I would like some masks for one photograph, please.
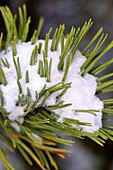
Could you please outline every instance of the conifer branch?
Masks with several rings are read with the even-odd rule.
[[[82,28],[76,28],[72,27],[68,35],[64,36],[65,25],[60,25],[54,32],[52,40],[50,40],[50,34],[52,31],[51,27],[48,33],[47,32],[43,45],[42,41],[38,41],[44,20],[41,16],[38,26],[31,37],[30,44],[34,47],[29,60],[30,67],[36,66],[36,71],[40,79],[45,79],[46,81],[40,91],[36,90],[34,91],[35,95],[35,100],[32,100],[32,91],[29,87],[31,80],[31,75],[28,69],[24,70],[24,77],[23,72],[18,54],[17,46],[19,40],[22,42],[26,42],[29,31],[29,25],[31,21],[31,18],[27,16],[26,6],[24,4],[23,7],[19,7],[19,27],[16,26],[16,20],[17,16],[12,14],[8,7],[0,7],[1,12],[6,26],[7,34],[5,44],[3,41],[3,33],[1,33],[0,40],[0,51],[5,50],[6,55],[10,45],[12,49],[12,57],[13,63],[16,73],[16,84],[18,88],[17,100],[16,101],[16,106],[24,107],[24,112],[17,117],[24,119],[23,124],[19,123],[16,119],[14,120],[9,119],[10,112],[9,114],[4,106],[6,101],[1,87],[0,90],[0,128],[6,133],[0,132],[0,140],[13,152],[17,148],[23,156],[29,165],[33,165],[33,159],[42,170],[46,169],[50,170],[52,165],[57,170],[58,168],[55,161],[52,156],[53,153],[63,158],[68,155],[69,150],[58,148],[56,143],[59,143],[71,146],[74,142],[58,135],[58,133],[76,137],[83,139],[87,137],[91,139],[100,145],[103,146],[106,140],[109,139],[113,140],[113,126],[105,126],[93,133],[83,131],[83,127],[92,127],[91,123],[65,117],[62,122],[58,121],[60,116],[57,112],[58,109],[63,109],[71,106],[73,103],[66,103],[61,99],[72,87],[71,82],[67,82],[67,79],[71,64],[74,60],[75,55],[87,33],[93,24],[92,20],[90,20],[84,24]],[[113,47],[113,40],[102,51],[101,48],[107,38],[108,35],[103,33],[103,28],[101,27],[87,45],[83,48],[82,53],[87,59],[81,67],[81,74],[84,78],[85,74],[97,75],[108,67],[113,63],[113,59],[99,65],[95,66],[98,60],[108,51]],[[97,78],[97,85],[96,94],[101,94],[113,91],[113,73],[110,73]],[[52,80],[52,70],[54,61],[52,57],[48,55],[49,44],[51,52],[56,53],[60,47],[60,54],[59,61],[57,65],[58,73],[63,73],[63,76],[60,82],[55,83],[48,87],[48,85]],[[9,70],[11,67],[9,60],[6,58],[0,57],[0,86],[8,86],[8,79],[5,70]],[[113,99],[102,99],[104,106],[102,114],[113,115]],[[14,169],[7,159],[4,150],[0,147],[0,158],[8,170],[14,170]],[[93,109],[79,109],[76,108],[72,111],[85,114],[88,113],[95,118],[100,111]],[[46,102],[53,94],[57,103],[47,105]],[[24,95],[24,88],[22,82],[24,78],[27,93]],[[90,47],[96,40],[97,42],[93,50],[91,52]],[[14,125],[21,130],[19,132],[11,125]],[[75,128],[77,125],[78,129]]]

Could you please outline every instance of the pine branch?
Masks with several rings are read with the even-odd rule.
[[[39,35],[41,31],[44,20],[41,16],[37,29],[34,32],[30,40],[30,45],[34,47],[30,55],[29,61],[29,65],[24,74],[18,54],[18,41],[25,42],[29,31],[29,25],[31,21],[30,17],[27,17],[27,12],[25,4],[23,7],[19,7],[19,27],[16,26],[16,15],[13,15],[8,7],[0,7],[6,27],[7,33],[5,44],[3,41],[3,35],[1,32],[0,41],[0,50],[5,50],[6,56],[10,45],[11,46],[12,56],[12,65],[7,58],[0,57],[0,127],[3,131],[0,132],[0,140],[13,152],[16,147],[23,156],[29,165],[33,165],[33,159],[42,170],[46,169],[50,170],[52,165],[57,170],[58,168],[55,161],[52,156],[54,154],[63,158],[69,155],[69,150],[62,149],[57,147],[57,143],[59,143],[71,146],[75,142],[59,136],[63,135],[72,136],[82,139],[88,137],[100,145],[103,146],[106,140],[109,139],[113,140],[113,126],[106,126],[99,129],[99,130],[92,133],[83,130],[84,127],[92,127],[91,123],[86,121],[86,122],[71,118],[65,117],[62,122],[58,121],[61,118],[57,111],[65,108],[69,108],[73,103],[65,103],[62,98],[72,87],[72,83],[67,81],[67,78],[73,62],[80,45],[93,23],[91,19],[84,24],[82,28],[76,28],[72,27],[68,35],[64,36],[65,25],[60,25],[54,32],[52,40],[50,40],[50,34],[52,31],[52,27],[46,35],[45,40],[39,42]],[[97,75],[108,67],[113,63],[112,59],[99,65],[94,66],[102,56],[113,47],[113,40],[102,51],[101,48],[108,35],[103,33],[103,28],[100,28],[99,30],[90,41],[83,49],[81,53],[86,57],[86,60],[81,67],[81,74],[83,78],[88,74]],[[19,108],[24,108],[22,113],[14,120],[10,119],[10,114],[5,107],[6,100],[4,96],[4,91],[2,91],[2,86],[8,86],[9,80],[5,71],[11,69],[13,64],[13,69],[16,73],[17,100],[15,105]],[[97,85],[96,94],[101,94],[113,91],[113,80],[108,79],[113,77],[113,73],[110,73],[97,78]],[[52,80],[52,70],[54,62],[52,56],[49,56],[49,50],[55,54],[60,48],[60,56],[58,64],[56,66],[58,74],[63,73],[61,81],[48,86],[48,85]],[[46,81],[40,89],[39,91],[35,89],[35,100],[32,99],[33,92],[30,88],[31,78],[31,74],[29,67],[37,70],[37,76]],[[113,111],[113,99],[103,99],[104,108],[102,109],[103,114],[112,115]],[[75,108],[72,112],[86,114],[96,117],[100,111],[93,109],[83,109]],[[0,147],[0,160],[3,162],[7,169],[14,170],[14,169],[7,160],[4,150]],[[57,103],[47,105],[47,101],[53,94]],[[93,50],[91,52],[90,47],[96,40],[97,42]],[[25,80],[25,87],[23,85],[23,76]],[[17,120],[24,120],[22,124]],[[24,94],[24,88],[26,87],[26,94]]]

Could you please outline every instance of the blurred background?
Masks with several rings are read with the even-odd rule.
[[[100,27],[104,27],[104,32],[109,34],[109,36],[105,44],[105,45],[109,43],[113,38],[113,0],[93,0],[95,1],[87,0],[0,0],[0,6],[6,5],[10,7],[13,13],[18,13],[18,7],[25,3],[27,5],[28,13],[32,18],[32,22],[30,26],[30,30],[29,37],[31,36],[34,30],[37,26],[38,21],[40,16],[43,16],[45,19],[45,23],[43,29],[41,33],[40,38],[44,38],[46,34],[50,27],[53,27],[53,30],[61,24],[65,24],[66,28],[66,32],[67,34],[72,26],[78,27],[83,25],[83,23],[91,18],[93,19],[94,23],[91,30],[88,35],[81,47],[85,45],[93,36]],[[72,151],[71,157],[66,158],[64,159],[60,159],[56,157],[55,158],[59,166],[59,170],[113,170],[113,142],[107,141],[104,147],[99,146],[95,143],[88,139],[82,140],[71,138],[71,139],[75,140],[75,144],[71,147],[65,147]],[[9,154],[9,159],[11,163],[12,163],[16,170],[40,170],[34,164],[34,167],[29,167],[16,150],[16,154],[11,154],[8,150]],[[113,57],[113,49],[104,56],[100,62],[104,62]],[[0,14],[0,33],[1,31],[5,32],[3,20]],[[102,74],[107,73],[113,71],[113,67],[111,66]],[[104,98],[109,97],[113,97],[113,93],[103,96]],[[5,170],[4,166],[0,162],[0,170]]]

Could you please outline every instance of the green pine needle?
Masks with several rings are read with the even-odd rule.
[[[62,81],[64,82],[66,79],[68,73],[69,67],[71,63],[72,59],[72,54],[69,54],[67,57],[65,66],[64,75]]]
[[[40,32],[41,32],[43,24],[44,24],[44,18],[42,17],[40,17],[39,22],[37,28],[37,30],[35,30],[31,38],[31,44],[35,44],[36,42],[36,40],[38,40]]]
[[[14,36],[16,36],[18,39],[17,28],[15,23],[16,21],[16,16],[13,17],[13,16],[10,10],[7,6],[3,7],[0,7],[1,12],[4,19],[5,24],[7,32],[7,36],[5,45],[5,49],[7,52],[7,49],[11,42]]]
[[[83,76],[91,70],[92,68],[101,57],[108,51],[113,47],[113,41],[111,41],[109,45],[99,54],[93,59],[90,63],[84,70],[83,75],[82,73]],[[82,66],[82,70],[84,67],[85,66]],[[106,39],[106,38],[105,37],[105,39]],[[87,61],[86,60],[86,62],[87,62]]]
[[[7,80],[3,70],[2,71],[2,67],[0,67],[0,78],[1,76],[0,80],[1,78],[0,83],[5,85],[6,87],[7,83]]]
[[[52,29],[51,27],[49,31],[46,35],[45,42],[45,49],[44,47],[45,53],[45,57],[49,56],[48,55],[48,44],[49,42],[50,34],[52,30]]]
[[[86,47],[82,50],[82,54],[85,55],[85,54],[91,45],[92,45],[102,32],[103,30],[103,28],[100,28],[99,30],[91,40]]]
[[[2,41],[3,37],[3,33],[1,33],[0,38],[0,52],[2,50],[2,46],[3,42],[2,43],[3,39]]]
[[[0,58],[1,62],[5,67],[10,68],[9,62],[8,62],[7,58],[3,59],[4,58]]]
[[[101,82],[113,76],[113,73],[110,73],[108,74],[98,78],[97,81],[97,82]]]
[[[96,75],[100,73],[100,72],[104,70],[110,65],[113,63],[113,59],[112,59],[108,61],[103,64],[101,64],[91,70],[91,74]]]
[[[20,22],[19,23],[18,36],[20,40],[24,42],[25,41],[26,41],[28,33],[30,21],[31,21],[30,16],[27,20],[27,14],[26,5],[23,5],[23,9],[19,7],[19,20]]]
[[[103,104],[113,104],[113,99],[106,99],[102,101],[105,103]]]
[[[17,83],[19,91],[19,94],[22,94],[22,87],[20,82],[18,78],[17,79]]]
[[[72,54],[74,58],[74,55],[80,44],[88,31],[92,25],[93,23],[91,19],[90,18],[89,22],[85,22],[84,26],[81,28],[81,31],[79,27],[78,30],[76,32],[75,36],[75,40],[74,44],[72,48]]]
[[[4,164],[7,169],[8,170],[14,170],[14,169],[7,159],[5,151],[1,148],[0,149],[0,159]]]
[[[75,110],[75,112],[78,112],[89,113],[95,116],[96,116],[96,112],[100,112],[97,110],[77,110],[79,109]]]
[[[18,79],[21,79],[21,75],[22,77],[21,73],[21,69],[20,64],[19,57],[17,57],[17,62],[14,56],[13,59],[13,60],[16,71]]]
[[[17,52],[16,47],[17,41],[17,37],[15,35],[12,42],[12,50],[13,56],[16,56]]]
[[[102,33],[102,34],[96,45],[94,49],[88,57],[86,62],[85,62],[81,68],[83,69],[87,67],[93,59],[101,47],[105,41],[108,35],[106,34],[104,38],[104,33]]]
[[[33,50],[31,56],[30,61],[30,65],[35,65],[37,63],[38,55],[38,50],[37,45],[36,45]]]
[[[26,74],[26,78],[25,76],[26,82],[27,83],[29,83],[29,71],[27,69]]]
[[[0,106],[4,107],[3,106],[4,102],[3,94],[0,88]]]
[[[96,92],[99,93],[99,92],[107,87],[109,88],[110,85],[113,85],[113,80],[111,80],[106,82],[99,84],[101,85],[98,85]]]

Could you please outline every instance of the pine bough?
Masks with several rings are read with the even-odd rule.
[[[13,153],[16,147],[23,156],[29,165],[33,165],[32,159],[34,160],[42,170],[50,170],[52,165],[56,169],[58,169],[57,165],[52,156],[54,153],[62,158],[68,155],[69,150],[62,149],[57,147],[56,144],[59,143],[72,146],[73,141],[65,139],[59,136],[58,133],[64,134],[70,136],[74,136],[83,139],[87,137],[93,140],[102,146],[108,138],[113,140],[113,126],[102,126],[102,116],[106,115],[111,116],[113,113],[113,98],[101,100],[95,95],[111,92],[113,91],[113,72],[100,77],[97,75],[100,73],[110,65],[113,63],[113,59],[110,60],[102,64],[97,64],[98,60],[108,51],[113,47],[113,40],[102,51],[101,48],[107,37],[103,32],[103,28],[100,28],[91,40],[81,52],[78,50],[80,45],[93,23],[91,19],[84,24],[82,28],[75,29],[73,26],[68,34],[64,35],[65,26],[63,25],[56,29],[51,40],[50,39],[52,29],[51,27],[46,35],[45,40],[39,40],[39,35],[45,20],[41,17],[37,28],[34,32],[29,42],[26,42],[29,30],[29,25],[31,21],[30,17],[27,18],[26,6],[24,4],[23,7],[19,9],[19,27],[16,26],[16,15],[13,16],[10,10],[7,6],[0,8],[1,12],[3,16],[7,32],[5,43],[3,40],[3,33],[1,33],[0,40],[0,129],[1,127],[0,135],[0,139]],[[90,101],[91,90],[90,87],[94,84],[96,84],[96,91],[92,91],[94,99],[100,103],[99,107],[95,107],[89,108],[94,104],[92,99],[89,106],[86,106],[85,100],[89,97]],[[0,158],[8,170],[15,170],[9,162],[8,162],[6,154],[2,147],[0,149]],[[79,78],[83,81],[82,83],[89,81],[88,80],[90,76],[93,80],[93,84],[89,84],[89,92],[80,87]],[[78,84],[78,94],[80,90],[83,103],[79,106],[75,104],[79,101],[80,95],[77,102],[76,94],[72,95]],[[79,56],[82,61],[79,66],[73,64],[78,62],[77,55]],[[90,47],[93,43],[97,43],[91,52]],[[74,77],[76,81],[74,85]],[[85,94],[86,99],[82,94]],[[87,97],[87,92],[89,96]]]

